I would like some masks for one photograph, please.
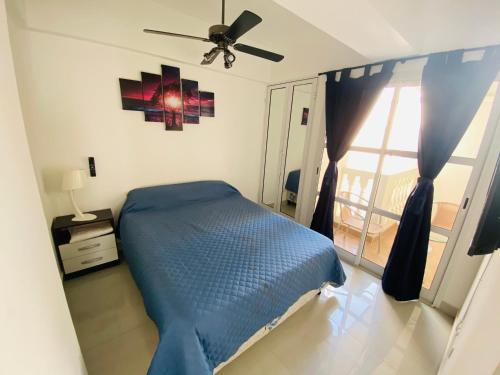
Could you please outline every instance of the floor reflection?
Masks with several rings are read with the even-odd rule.
[[[257,344],[257,348],[252,348],[241,357],[241,362],[236,361],[222,371],[222,375],[275,373],[280,374],[345,374],[354,375],[377,374],[432,374],[436,373],[451,327],[451,320],[425,304],[417,302],[399,303],[384,294],[381,288],[380,280],[356,268],[345,266],[348,277],[347,284],[340,288],[326,287],[318,298],[309,303]],[[265,354],[265,369],[257,363],[259,356]]]

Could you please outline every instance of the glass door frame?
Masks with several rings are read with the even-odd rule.
[[[451,230],[431,225],[431,232],[446,236],[448,239],[430,288],[421,290],[421,298],[426,301],[432,303],[435,298],[459,236],[472,199],[474,195],[485,160],[492,143],[492,138],[495,133],[497,126],[500,126],[500,84],[499,84],[481,143],[475,158],[452,156],[447,163],[470,166],[472,168],[470,177],[460,203],[458,212]],[[367,238],[368,229],[372,215],[380,215],[396,221],[400,220],[401,215],[376,207],[375,201],[380,181],[383,164],[386,156],[395,156],[411,158],[416,160],[418,152],[387,149],[388,139],[393,122],[399,97],[401,87],[416,86],[417,82],[400,80],[389,84],[387,88],[395,87],[395,90],[385,130],[382,146],[378,148],[351,146],[349,150],[368,153],[378,156],[378,163],[374,178],[373,185],[367,205],[360,204],[341,197],[336,197],[337,202],[366,211],[366,216],[364,221],[356,254],[352,253],[335,244],[340,257],[347,262],[356,266],[360,266],[379,276],[383,275],[384,267],[363,258],[364,245]],[[325,143],[324,119],[321,124],[323,131],[314,140],[317,147],[315,168],[316,172],[315,179],[311,182],[314,187],[315,193],[308,197],[307,202],[314,207],[318,193],[318,186],[320,175],[320,171]],[[310,223],[313,211],[311,209],[305,222]],[[318,103],[322,108],[324,113],[324,103]],[[322,85],[318,85],[319,91]],[[319,94],[319,98],[325,98]]]
[[[303,196],[307,186],[311,186],[311,179],[316,175],[313,173],[308,173],[308,165],[311,165],[309,154],[311,149],[315,147],[314,142],[311,142],[311,134],[313,130],[321,126],[315,115],[315,110],[317,86],[317,78],[307,78],[305,79],[270,85],[267,87],[265,112],[264,116],[263,139],[263,144],[261,160],[261,169],[258,196],[258,203],[264,207],[288,218],[304,224],[303,201]],[[300,175],[295,216],[295,219],[281,211],[281,204],[285,175],[285,169],[290,126],[291,122],[291,115],[293,107],[293,101],[294,87],[311,84],[311,96],[309,106],[309,110],[308,121],[301,165],[301,171],[305,172]],[[286,96],[282,119],[282,127],[279,145],[279,170],[277,184],[278,188],[275,196],[273,209],[262,202],[265,175],[265,171],[270,111],[270,107],[272,99],[272,91],[278,89],[286,89]]]

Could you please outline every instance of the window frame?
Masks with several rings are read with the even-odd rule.
[[[418,154],[414,151],[406,151],[388,148],[388,139],[392,128],[401,88],[412,86],[419,86],[420,82],[413,80],[401,80],[397,82],[392,82],[385,88],[395,88],[390,110],[385,128],[383,141],[380,148],[352,146],[348,150],[368,153],[378,155],[379,158],[368,205],[353,202],[341,197],[336,197],[336,202],[352,206],[367,211],[363,226],[358,247],[356,254],[351,253],[337,245],[342,251],[339,255],[350,263],[361,266],[379,275],[383,273],[384,267],[374,263],[363,257],[364,246],[367,238],[368,227],[373,214],[379,215],[394,220],[400,221],[402,215],[376,207],[374,203],[379,187],[382,167],[386,156],[396,156],[410,158],[417,160]],[[433,225],[430,231],[447,238],[447,242],[429,289],[422,288],[422,298],[432,301],[435,297],[439,286],[442,280],[448,263],[464,221],[465,216],[470,205],[463,204],[472,199],[486,154],[490,146],[492,137],[496,128],[496,122],[500,116],[500,83],[497,83],[497,88],[487,123],[477,153],[475,157],[451,156],[447,163],[472,167],[471,173],[460,203],[458,212],[451,230]],[[318,161],[317,174],[319,179],[324,149],[327,143],[324,141],[318,153]],[[316,190],[318,190],[318,180],[316,180]],[[318,198],[319,190],[313,199]]]

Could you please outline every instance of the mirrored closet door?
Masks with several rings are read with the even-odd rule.
[[[270,86],[268,90],[264,140],[265,144],[263,158],[260,202],[274,211],[293,219],[298,219],[301,206],[301,187],[304,183],[304,177],[308,162],[307,154],[309,134],[314,124],[313,120],[314,102],[316,87],[316,79],[310,79]]]
[[[276,87],[268,90],[267,113],[265,156],[262,184],[261,202],[270,208],[274,209],[276,199],[279,189],[279,170],[281,162],[281,148],[283,131],[286,115],[287,91],[287,87]]]

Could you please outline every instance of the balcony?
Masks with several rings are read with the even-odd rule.
[[[374,206],[395,214],[390,217],[373,213],[367,219],[367,211],[369,207],[369,199],[374,182],[373,173],[370,171],[343,167],[339,172],[339,179],[337,195],[338,199],[334,207],[334,237],[335,245],[355,255],[361,248],[363,258],[382,267],[386,264],[399,224],[393,217],[399,217],[403,210],[408,196],[415,185],[418,177],[418,172],[417,168],[407,163],[399,163],[399,168],[385,168],[379,180]],[[429,288],[432,282],[447,242],[447,237],[434,232],[430,235],[427,263],[423,284],[424,288]],[[458,209],[458,205],[451,202],[435,202],[433,208],[432,225],[448,230],[452,228]],[[366,229],[366,239],[364,244],[360,243],[365,220],[370,220]]]

